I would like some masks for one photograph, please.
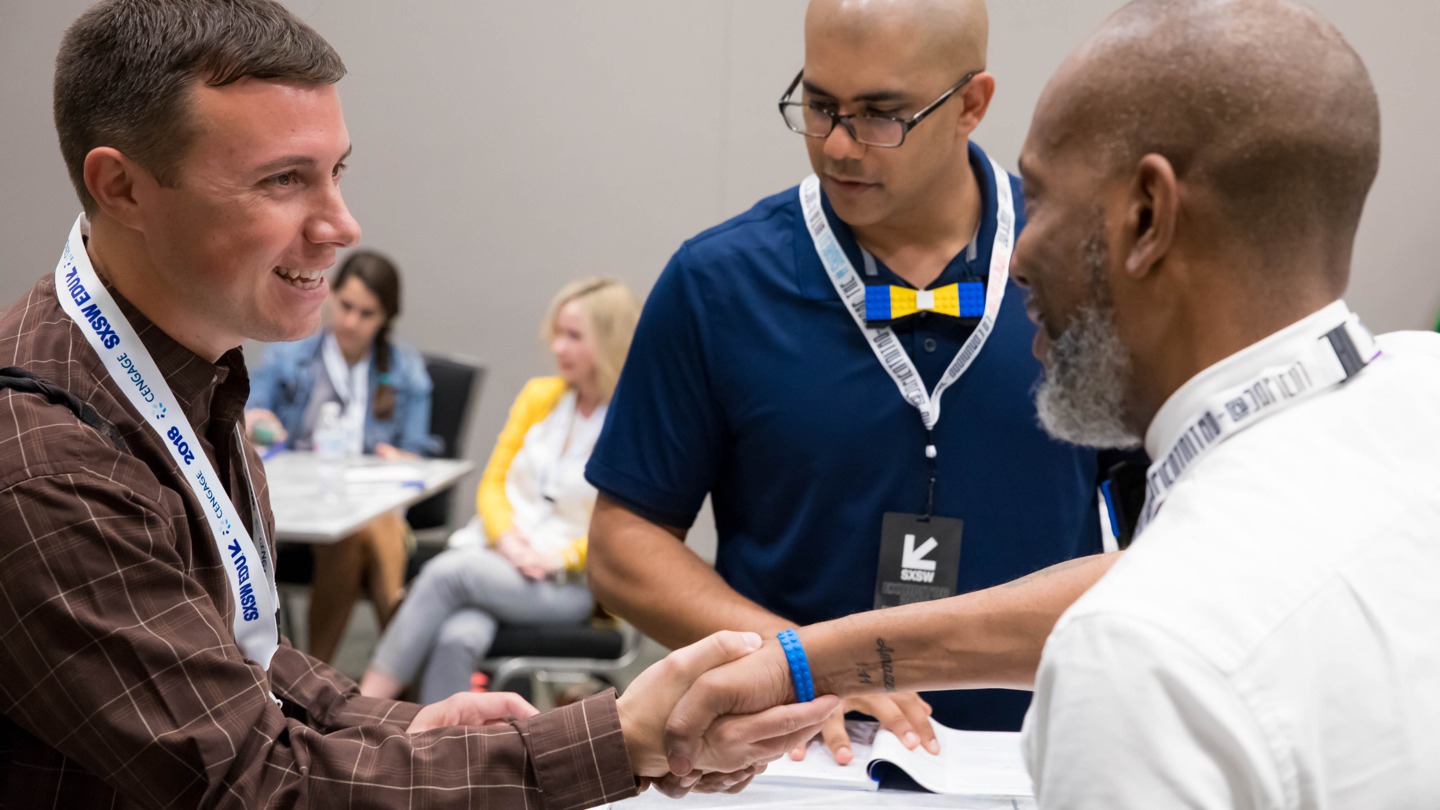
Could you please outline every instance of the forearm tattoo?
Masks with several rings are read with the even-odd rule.
[[[877,655],[877,661],[859,661],[854,663],[857,684],[867,686],[874,686],[877,671],[885,692],[897,692],[895,680],[893,658],[895,649],[889,646],[883,638],[877,638],[875,650]]]

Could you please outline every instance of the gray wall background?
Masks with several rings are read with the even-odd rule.
[[[491,372],[472,426],[470,456],[483,463],[512,398],[526,378],[552,368],[535,332],[545,304],[562,282],[585,274],[612,274],[644,294],[680,241],[800,179],[808,170],[800,138],[784,131],[773,104],[802,61],[803,0],[488,0],[411,0],[290,0],[287,4],[335,44],[352,71],[340,87],[355,150],[345,185],[347,199],[365,229],[364,244],[393,254],[406,274],[405,311],[396,334],[424,349],[464,353],[486,360]],[[1435,0],[1317,1],[1314,5],[1339,24],[1369,65],[1380,94],[1385,129],[1382,165],[1358,243],[1350,301],[1377,330],[1430,327],[1440,303],[1440,277],[1431,266],[1440,246],[1440,163],[1431,144],[1440,119],[1433,81],[1439,74],[1440,3]],[[66,180],[49,117],[52,62],[62,30],[88,3],[83,0],[0,0],[0,302],[15,299],[52,266],[78,206]],[[1012,168],[1036,97],[1062,57],[1120,3],[1115,0],[992,0],[991,71],[998,77],[998,95],[976,139]],[[697,530],[701,548],[708,547],[709,527]]]

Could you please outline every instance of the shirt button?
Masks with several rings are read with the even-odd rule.
[[[932,337],[928,337],[924,339],[922,346],[927,353],[934,353],[937,348],[937,341]]]

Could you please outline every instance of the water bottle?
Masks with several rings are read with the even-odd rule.
[[[337,402],[326,402],[321,407],[318,420],[313,433],[313,447],[317,463],[317,475],[321,499],[333,501],[343,499],[345,486],[345,465],[347,453],[347,431],[342,419],[341,405]]]

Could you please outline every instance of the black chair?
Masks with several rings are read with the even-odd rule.
[[[557,698],[556,685],[583,683],[589,679],[619,689],[621,672],[638,657],[640,634],[633,626],[608,618],[597,617],[588,622],[571,625],[500,625],[486,660],[479,665],[479,669],[493,673],[489,681],[492,691],[517,691],[534,701],[544,689],[547,705],[554,705]]]
[[[431,432],[443,440],[443,448],[436,455],[442,458],[460,458],[465,452],[470,416],[483,384],[486,368],[477,361],[459,356],[426,353],[425,358],[427,370],[432,381]],[[453,485],[410,507],[406,514],[407,522],[417,532],[428,530],[448,530],[453,510],[455,486]]]

